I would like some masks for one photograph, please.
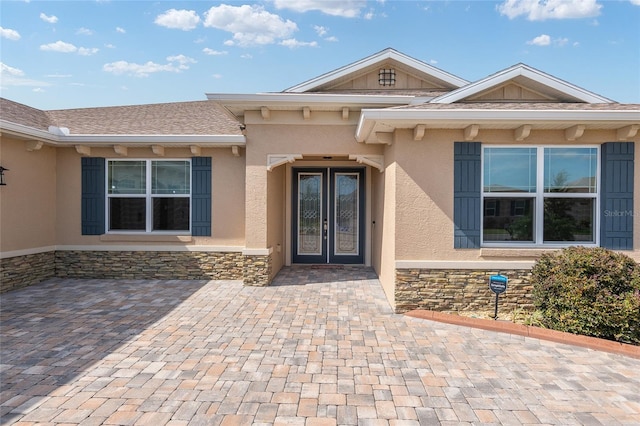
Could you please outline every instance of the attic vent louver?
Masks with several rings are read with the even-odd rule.
[[[395,69],[380,69],[379,72],[379,85],[384,86],[390,86],[395,85]]]

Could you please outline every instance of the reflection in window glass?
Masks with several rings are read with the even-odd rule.
[[[145,198],[116,198],[114,197],[109,199],[109,230],[145,230],[146,226],[146,202]]]
[[[488,242],[516,241],[531,242],[534,240],[533,230],[534,202],[534,198],[484,198],[484,208],[485,214],[483,220],[483,241]]]
[[[591,198],[545,198],[544,203],[544,242],[563,242],[567,241],[588,242],[595,242],[594,228],[595,214],[595,199]]]
[[[153,199],[153,231],[166,231],[189,230],[189,198],[184,197],[180,198],[165,198],[157,197]]]
[[[152,194],[189,194],[190,190],[190,166],[188,161],[152,161]]]
[[[551,192],[578,193],[593,193],[597,192],[596,184],[597,166],[597,148],[545,148],[544,153],[544,192]]]
[[[109,161],[108,180],[108,188],[109,194],[144,194],[146,191],[146,161]]]
[[[536,165],[537,153],[536,148],[485,148],[484,153],[484,192],[498,193],[501,192],[522,192],[531,193],[536,192]]]

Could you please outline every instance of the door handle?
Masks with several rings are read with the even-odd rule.
[[[324,238],[326,241],[328,234],[328,225],[327,220],[325,217],[323,225],[323,230]]]

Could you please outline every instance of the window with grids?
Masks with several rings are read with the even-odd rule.
[[[571,243],[595,244],[598,215],[598,167],[599,149],[595,147],[483,147],[482,160],[482,240],[485,245],[504,243],[526,243],[538,245]]]
[[[191,162],[187,160],[109,160],[107,167],[107,223],[109,231],[131,231],[144,232],[167,231],[190,231],[191,175]]]

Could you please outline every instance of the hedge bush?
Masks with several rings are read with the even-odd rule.
[[[532,270],[532,294],[535,307],[540,311],[542,325],[551,329],[640,345],[640,265],[626,255],[602,248],[570,247],[554,253],[546,253],[537,261]]]

